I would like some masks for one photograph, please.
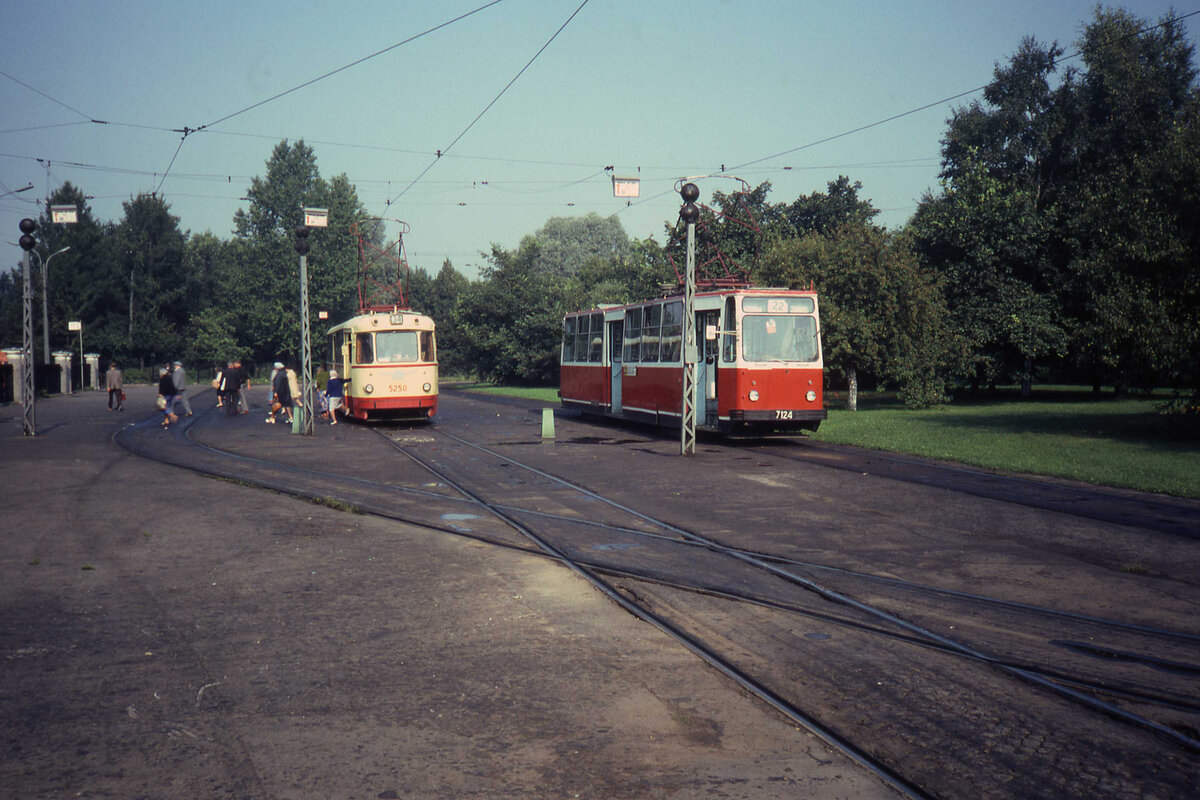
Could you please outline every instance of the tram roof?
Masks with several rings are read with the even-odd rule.
[[[377,310],[367,310],[330,327],[326,333],[331,333],[338,330],[380,330],[399,329],[432,330],[436,327],[433,318],[406,308],[385,308]]]
[[[740,295],[817,296],[815,289],[791,289],[779,287],[765,287],[739,286],[737,287],[718,287],[696,291],[694,295],[696,299]],[[566,316],[604,312],[610,312],[674,300],[683,299],[683,291],[678,291],[655,298],[624,304],[599,304],[593,308],[567,312]]]

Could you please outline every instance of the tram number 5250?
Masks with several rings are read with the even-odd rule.
[[[406,393],[408,390],[406,384],[389,384],[389,393],[395,394],[396,393]]]
[[[775,420],[792,420],[794,411],[790,410],[775,410]]]

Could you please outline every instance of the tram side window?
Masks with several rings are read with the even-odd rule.
[[[660,340],[660,330],[662,305],[657,304],[644,307],[642,335],[641,362],[659,362]]]
[[[573,360],[574,345],[574,340],[577,322],[577,317],[565,317],[564,324],[562,346],[562,362],[569,362]]]
[[[421,331],[419,335],[420,349],[420,360],[427,363],[437,362],[434,336],[431,331]]]
[[[355,334],[355,363],[360,364],[370,364],[374,362],[372,334],[368,332]]]
[[[586,362],[590,330],[589,322],[590,317],[586,315],[582,315],[578,317],[577,326],[574,343],[573,361],[578,362]]]
[[[591,314],[589,347],[587,360],[591,363],[601,363],[603,359],[603,314]]]
[[[736,361],[737,335],[737,319],[735,301],[735,297],[727,297],[725,303],[725,316],[721,334],[722,344],[721,348],[722,354],[722,362],[729,363]]]
[[[635,363],[639,361],[640,353],[642,308],[627,309],[625,323],[625,335],[623,361],[627,363]]]
[[[682,301],[663,304],[662,317],[660,362],[679,362],[681,353],[683,314]]]

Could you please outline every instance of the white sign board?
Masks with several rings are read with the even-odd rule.
[[[78,220],[78,211],[76,206],[72,205],[53,205],[51,208],[51,218],[53,223],[66,224],[75,224]]]
[[[328,312],[323,310],[318,312],[318,320],[324,320],[328,319]]]
[[[328,209],[320,208],[304,208],[304,224],[309,227],[328,227]]]
[[[637,178],[625,178],[613,176],[612,180],[613,184],[613,196],[623,198],[635,198],[639,197],[640,189],[640,180]]]
[[[82,325],[81,321],[68,321],[68,331],[71,332],[82,331]]]

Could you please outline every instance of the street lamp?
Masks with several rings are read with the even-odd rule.
[[[55,256],[59,255],[71,249],[69,245],[62,248],[43,260],[39,257],[41,268],[44,345],[44,363],[51,364],[49,336],[48,298],[48,274],[49,264]]]

